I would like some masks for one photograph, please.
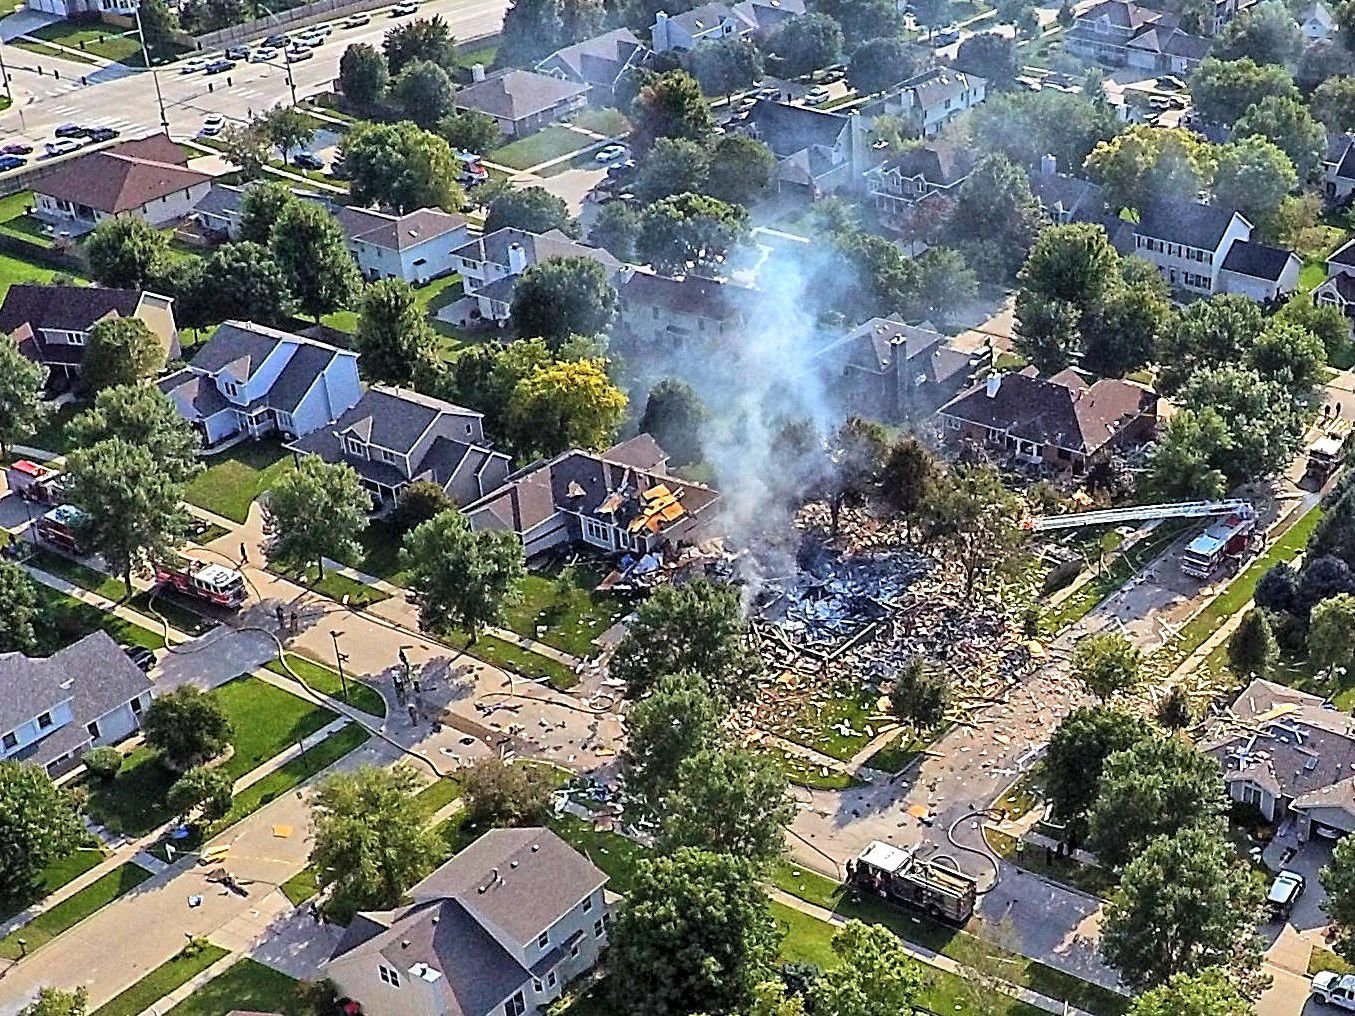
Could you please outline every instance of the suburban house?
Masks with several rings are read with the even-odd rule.
[[[219,239],[238,240],[239,236],[242,203],[245,195],[254,183],[235,185],[213,180],[207,193],[194,205],[193,215],[205,231]],[[337,209],[327,195],[299,187],[290,187],[291,193],[301,200],[319,204],[334,213]]]
[[[377,508],[393,505],[407,485],[423,480],[438,483],[459,506],[474,501],[500,485],[509,473],[509,459],[504,453],[492,450],[484,438],[481,413],[411,391],[374,385],[330,424],[317,428],[286,446],[295,453],[315,455],[327,462],[349,464],[357,473],[362,484],[373,496]]]
[[[600,453],[573,449],[511,476],[503,485],[463,510],[476,530],[511,531],[521,538],[528,558],[555,547],[583,543],[612,552],[648,554],[676,548],[679,543],[698,541],[720,495],[708,486],[667,475],[667,455],[648,434],[641,434]]]
[[[401,215],[350,206],[338,210],[336,217],[344,231],[349,249],[365,279],[373,281],[383,278],[400,278],[411,284],[421,284],[454,271],[452,253],[469,239],[467,217],[432,208],[421,208]]]
[[[925,70],[888,89],[880,98],[863,109],[861,114],[871,120],[880,115],[897,116],[913,123],[921,136],[928,137],[935,135],[950,121],[965,111],[983,102],[986,97],[986,80],[976,75],[945,67]]]
[[[142,714],[151,702],[153,684],[107,633],[99,630],[46,658],[30,658],[18,652],[0,654],[0,685],[7,691],[0,699],[0,759],[34,764],[55,777],[75,767],[88,748],[119,742],[139,729]]]
[[[864,176],[872,204],[882,215],[895,217],[906,215],[918,202],[936,195],[953,195],[972,170],[977,161],[977,155],[970,150],[948,143],[930,142],[898,155],[866,171]]]
[[[737,334],[745,323],[751,291],[732,283],[693,276],[674,279],[627,267],[619,272],[615,282],[619,297],[618,331],[632,339],[660,345],[663,349],[682,349],[690,343]]]
[[[811,199],[857,187],[858,178],[869,162],[870,150],[865,127],[860,116],[823,111],[768,99],[758,99],[747,114],[743,129],[751,136],[766,143],[777,159],[776,185],[778,192],[805,196]]]
[[[158,387],[200,434],[204,447],[210,448],[241,435],[257,438],[274,432],[301,437],[335,419],[361,398],[357,353],[250,322],[230,321],[220,325],[188,365],[158,382]]]
[[[1339,204],[1348,200],[1355,191],[1355,135],[1344,134],[1329,134],[1326,148],[1322,162],[1324,193],[1328,201]]]
[[[188,167],[187,154],[163,133],[140,140],[126,142],[108,149],[91,152],[66,162],[33,182],[36,215],[61,224],[72,224],[84,230],[106,219],[132,215],[156,226],[171,224],[190,214],[198,201],[208,193],[211,177]]]
[[[1355,727],[1347,713],[1327,707],[1323,698],[1257,678],[1243,690],[1227,712],[1215,720],[1210,735],[1200,746],[1219,761],[1230,799],[1255,806],[1265,819],[1278,825],[1292,817],[1300,843],[1314,835],[1335,838],[1355,830]]]
[[[1145,387],[1119,379],[1102,379],[1090,384],[1070,368],[1048,378],[1039,378],[1033,366],[1018,372],[990,376],[943,406],[938,412],[947,440],[968,441],[1002,449],[1023,460],[1071,469],[1077,473],[1108,456],[1112,449],[1141,443],[1149,438],[1157,422],[1157,396]]]
[[[362,912],[355,917],[324,966],[324,974],[371,1016],[407,1016],[414,1013],[474,1016],[536,1016],[561,995],[567,983],[594,968],[608,942],[613,910],[619,898],[606,889],[607,876],[548,828],[530,827],[489,830],[409,891],[410,904],[390,911]]]
[[[510,138],[532,133],[552,122],[563,119],[583,108],[587,102],[589,85],[550,74],[514,69],[494,73],[486,77],[477,64],[472,84],[458,89],[454,97],[455,108],[462,110],[476,110],[494,118],[502,134]]]
[[[1070,53],[1112,66],[1126,66],[1157,73],[1187,74],[1193,71],[1209,52],[1211,39],[1183,31],[1179,26],[1180,17],[1124,0],[1103,0],[1077,14],[1067,36],[1066,47]]]
[[[557,50],[537,64],[535,69],[540,73],[550,75],[590,87],[589,97],[595,104],[612,105],[615,100],[614,88],[624,72],[642,64],[651,51],[629,29],[620,28]]]
[[[465,297],[474,299],[477,317],[503,325],[508,321],[517,278],[531,265],[544,260],[573,256],[585,256],[602,263],[611,275],[620,269],[621,263],[604,249],[579,243],[558,230],[537,234],[510,227],[476,238],[452,252],[453,269],[462,273]]]
[[[1331,254],[1326,261],[1327,279],[1313,290],[1313,298],[1316,303],[1334,306],[1342,311],[1355,329],[1355,240],[1351,240]]]
[[[1310,41],[1326,40],[1336,32],[1336,23],[1331,11],[1322,0],[1316,0],[1299,11],[1296,19],[1305,38]]]
[[[673,50],[690,50],[702,41],[713,41],[729,37],[744,38],[752,36],[763,37],[789,19],[806,13],[805,0],[743,0],[733,4],[717,2],[705,4],[682,14],[670,16],[665,11],[658,11],[651,32],[652,49],[657,53]]]
[[[100,321],[123,317],[136,317],[144,323],[160,342],[162,353],[157,369],[180,355],[179,337],[174,317],[172,298],[144,291],[87,286],[26,284],[22,283],[10,287],[0,305],[0,331],[16,343],[25,356],[49,368],[49,387],[64,388],[79,375],[92,328]]]
[[[888,318],[872,318],[828,345],[819,355],[830,384],[847,404],[870,418],[890,420],[919,419],[928,416],[991,372],[994,357],[990,345],[973,352],[956,348],[950,339],[927,327],[913,326]]]
[[[1043,214],[1055,225],[1086,222],[1102,222],[1106,215],[1106,201],[1103,187],[1088,180],[1059,172],[1056,158],[1052,155],[1044,155],[1041,160],[1038,172],[1030,175],[1031,190],[1040,203]]]
[[[86,18],[92,15],[119,15],[125,17],[133,17],[138,6],[136,0],[26,0],[24,6],[33,11],[56,15],[63,18]]]
[[[1237,240],[1231,245],[1224,259],[1219,275],[1218,284],[1223,292],[1244,294],[1261,303],[1273,303],[1285,299],[1297,289],[1302,262],[1295,252],[1249,240]]]

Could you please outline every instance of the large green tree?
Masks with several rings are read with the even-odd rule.
[[[356,347],[361,356],[360,365],[365,376],[372,380],[402,385],[410,382],[419,366],[432,354],[435,336],[417,296],[407,282],[399,278],[386,278],[367,286],[359,304],[358,326],[354,338]]]
[[[28,438],[33,433],[43,415],[42,396],[46,379],[46,369],[22,355],[14,341],[0,342],[0,455],[8,455],[10,445]]]
[[[1255,301],[1242,294],[1218,294],[1207,300],[1195,301],[1186,306],[1162,332],[1156,359],[1163,365],[1157,383],[1159,390],[1168,393],[1174,392],[1199,368],[1241,363],[1264,324],[1261,309]]]
[[[98,224],[85,242],[85,251],[93,278],[102,285],[115,288],[143,289],[169,259],[169,236],[135,216],[106,219]]]
[[[142,726],[147,744],[161,752],[161,759],[168,768],[181,773],[202,765],[222,754],[231,743],[233,732],[232,726],[216,696],[190,685],[182,685],[155,698],[143,717]]]
[[[352,467],[341,463],[330,464],[315,456],[304,456],[295,469],[284,474],[270,491],[264,506],[264,527],[268,537],[268,557],[298,567],[315,563],[318,576],[323,577],[325,556],[343,560],[358,552],[357,536],[367,527],[371,500]]]
[[[266,245],[270,242],[275,224],[287,209],[300,204],[300,200],[285,183],[270,181],[256,183],[246,188],[241,198],[239,232],[240,240]]]
[[[1286,4],[1278,0],[1265,0],[1238,15],[1219,32],[1211,52],[1212,56],[1225,60],[1248,58],[1261,65],[1295,66],[1306,40]]]
[[[450,74],[457,66],[456,42],[446,21],[440,14],[429,18],[416,18],[398,25],[386,32],[382,42],[382,49],[386,65],[392,76],[399,75],[406,67],[421,61],[431,62]]]
[[[473,645],[483,627],[501,622],[505,608],[513,603],[525,572],[522,544],[514,534],[487,530],[475,531],[461,512],[449,509],[414,528],[403,540],[402,556],[410,570],[409,586],[419,610],[421,625],[428,630],[445,635],[457,629],[466,633]]]
[[[785,851],[785,832],[797,810],[790,795],[784,769],[775,758],[747,748],[726,746],[702,749],[679,763],[675,788],[665,797],[661,811],[661,828],[657,843],[660,852],[670,852],[680,847],[692,847],[762,863],[770,863]]]
[[[502,139],[502,132],[496,120],[488,114],[478,110],[467,109],[444,116],[438,125],[437,132],[455,150],[473,153],[483,153],[497,147]]]
[[[1088,96],[1043,88],[1038,93],[1021,90],[988,95],[986,101],[970,111],[971,128],[976,144],[985,150],[1001,152],[1018,165],[1035,166],[1045,154],[1053,155],[1058,170],[1076,174],[1096,146],[1111,139],[1124,128],[1109,102],[1096,101]]]
[[[711,153],[705,144],[681,138],[657,138],[633,184],[634,192],[641,201],[648,203],[680,193],[690,192],[705,193],[705,182],[709,173]]]
[[[436,63],[426,60],[419,60],[406,65],[391,85],[390,92],[395,102],[410,121],[427,130],[433,128],[453,109],[454,97],[454,87],[448,73]]]
[[[694,389],[684,381],[674,378],[665,378],[656,383],[649,391],[644,411],[639,424],[639,432],[651,434],[669,456],[671,464],[679,466],[700,461],[703,457],[702,442],[702,430],[708,415],[706,408]]]
[[[660,677],[648,695],[633,704],[626,716],[627,739],[621,758],[626,793],[631,806],[650,817],[659,817],[663,800],[678,787],[679,767],[688,759],[719,742],[721,723],[728,710],[725,703],[713,695],[705,678],[688,671]]]
[[[475,829],[518,827],[540,823],[550,807],[556,773],[545,766],[487,757],[478,760],[467,769],[462,777],[464,808],[467,823]]]
[[[552,362],[533,369],[517,382],[509,398],[506,428],[512,446],[524,453],[549,456],[573,447],[600,449],[611,442],[628,405],[627,397],[609,378],[605,359],[595,357]]]
[[[1222,124],[1233,124],[1251,107],[1269,97],[1297,99],[1299,94],[1291,76],[1282,66],[1260,64],[1249,58],[1221,60],[1215,57],[1207,57],[1191,77],[1191,97],[1194,105],[1204,119]]]
[[[289,163],[291,152],[310,143],[316,133],[315,120],[301,110],[281,104],[267,111],[254,125],[261,135],[280,151],[285,165]]]
[[[346,48],[339,61],[339,81],[344,97],[360,108],[373,108],[384,98],[390,79],[389,67],[381,52],[368,43],[353,43]]]
[[[346,246],[345,235],[336,220],[322,207],[309,203],[298,203],[283,209],[273,227],[270,248],[275,260],[288,279],[289,287],[301,310],[318,320],[323,315],[348,306],[357,294],[361,283],[357,265]]]
[[[1298,178],[1289,156],[1272,142],[1260,136],[1249,136],[1232,141],[1217,148],[1217,166],[1213,187],[1215,202],[1221,206],[1235,208],[1255,224],[1262,225],[1273,221],[1286,195],[1298,186]]]
[[[581,255],[547,259],[533,264],[520,276],[513,293],[511,316],[517,331],[524,337],[543,337],[551,348],[558,349],[572,335],[595,336],[608,331],[616,317],[619,302],[616,289],[609,278],[607,268],[595,259]]]
[[[247,241],[222,245],[201,261],[201,278],[194,294],[204,323],[212,324],[227,320],[244,320],[271,326],[282,324],[290,314],[293,302],[288,278],[275,261],[269,249],[261,244]]]
[[[996,469],[985,464],[962,467],[940,484],[929,506],[929,534],[959,566],[964,579],[963,598],[970,601],[979,585],[1008,573],[1018,560],[1024,537],[1020,524],[1022,509],[1020,499],[1005,488]]]
[[[1100,706],[1073,710],[1061,721],[1051,737],[1043,765],[1045,792],[1050,804],[1052,817],[1060,822],[1081,825],[1096,799],[1106,758],[1129,748],[1148,735],[1148,727],[1140,718],[1124,709]]]
[[[1142,652],[1123,635],[1118,633],[1103,633],[1085,637],[1078,642],[1072,655],[1072,671],[1085,687],[1104,704],[1117,693],[1130,690],[1138,681],[1142,658]]]
[[[161,339],[138,317],[111,317],[99,321],[91,328],[81,369],[80,384],[85,391],[94,392],[114,386],[137,384],[152,376],[164,362],[165,350]]]
[[[831,948],[836,960],[814,981],[809,994],[815,1013],[825,1016],[898,1016],[915,1012],[924,984],[922,968],[909,955],[899,938],[886,926],[850,920],[832,935]]]
[[[775,59],[771,66],[776,73],[783,77],[796,77],[841,62],[843,54],[843,38],[841,28],[831,16],[816,11],[792,17],[778,25],[768,36],[766,44],[768,51]]]
[[[948,225],[951,244],[964,254],[969,264],[1003,278],[1013,277],[1025,260],[1044,224],[1039,203],[1031,191],[1028,177],[1025,171],[1000,154],[987,154],[980,159],[969,176],[960,184]]]
[[[642,213],[636,245],[637,255],[665,274],[676,274],[718,268],[732,248],[743,240],[749,230],[747,209],[705,195],[685,193],[668,197],[653,203]]]
[[[0,653],[32,651],[36,645],[35,622],[40,618],[37,589],[31,577],[21,566],[9,561],[0,561]]]
[[[490,233],[505,228],[514,228],[535,233],[543,233],[555,229],[571,233],[573,229],[567,206],[563,199],[540,186],[534,185],[528,187],[508,189],[499,195],[490,203],[484,231]]]
[[[118,438],[147,450],[160,468],[178,482],[184,482],[200,472],[202,467],[197,455],[198,437],[190,424],[180,415],[172,402],[154,387],[142,384],[128,384],[104,389],[97,394],[92,405],[72,419],[68,425],[68,435],[77,446],[88,447],[108,438]]]
[[[1210,407],[1229,425],[1232,441],[1218,466],[1232,484],[1248,481],[1280,471],[1300,449],[1309,414],[1308,410],[1281,381],[1263,377],[1255,368],[1230,366],[1209,368],[1197,371],[1179,392],[1179,404],[1198,412]]]
[[[452,212],[458,211],[465,205],[465,195],[458,183],[459,163],[446,140],[412,123],[403,122],[394,124],[359,123],[345,135],[340,145],[340,159],[351,185],[353,198],[357,203],[389,205],[407,212],[426,207],[440,208]]]
[[[1127,1016],[1250,1016],[1255,1011],[1250,1000],[1241,992],[1228,971],[1220,968],[1206,968],[1195,974],[1182,973],[1171,976],[1167,982],[1139,996],[1130,1007]]]
[[[1248,675],[1265,676],[1278,658],[1278,647],[1265,611],[1255,607],[1248,610],[1229,639],[1227,651],[1229,666],[1239,678]]]
[[[855,90],[864,95],[882,91],[907,78],[915,71],[919,62],[918,52],[907,42],[901,38],[892,36],[870,38],[858,46],[851,54],[847,68],[847,81]]]
[[[712,95],[728,95],[747,88],[763,76],[763,58],[761,52],[752,41],[731,36],[699,42],[688,54],[689,68],[705,92]]]
[[[1011,88],[1021,65],[1014,38],[991,31],[975,33],[961,42],[957,48],[955,66],[961,70],[983,77],[994,91]]]
[[[706,141],[715,126],[712,115],[696,79],[684,71],[676,70],[661,75],[642,87],[633,105],[632,142],[638,150],[647,152],[658,137],[684,138],[695,141]]]
[[[1234,125],[1234,135],[1241,137],[1258,135],[1270,141],[1288,155],[1301,180],[1307,180],[1319,170],[1326,143],[1326,131],[1322,124],[1315,119],[1301,99],[1295,96],[1276,96],[1272,95],[1249,107]]]
[[[1316,666],[1333,669],[1342,668],[1348,671],[1355,667],[1355,596],[1348,593],[1339,593],[1316,604],[1311,612],[1308,636],[1308,656]]]
[[[1344,837],[1333,848],[1331,861],[1319,873],[1320,883],[1328,896],[1323,908],[1337,930],[1337,951],[1348,960],[1355,957],[1355,839]]]
[[[10,905],[27,903],[37,888],[39,876],[46,866],[70,853],[84,840],[84,828],[74,801],[39,768],[16,761],[0,761],[0,899]]]
[[[1096,145],[1086,160],[1088,176],[1106,187],[1108,200],[1112,207],[1142,209],[1161,199],[1193,200],[1214,179],[1215,163],[1213,146],[1192,131],[1182,128],[1162,128],[1146,125],[1132,125],[1122,133]]]
[[[1355,131],[1355,76],[1347,74],[1334,77],[1328,77],[1317,86],[1310,99],[1310,106],[1315,117],[1331,131]]]

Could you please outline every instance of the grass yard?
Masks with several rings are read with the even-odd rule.
[[[1299,293],[1308,293],[1325,281],[1326,277],[1326,271],[1325,264],[1319,260],[1309,260],[1304,263],[1299,274],[1299,284],[1298,289]]]
[[[1355,973],[1355,968],[1331,950],[1321,947],[1314,947],[1310,955],[1307,970],[1309,976],[1326,971],[1331,971],[1342,975],[1351,973]]]
[[[579,658],[590,658],[599,651],[592,641],[623,616],[630,608],[616,597],[594,591],[601,577],[593,567],[577,566],[553,570],[547,573],[529,573],[519,587],[521,601],[506,611],[505,626],[518,634],[537,640]]]
[[[60,553],[40,545],[35,545],[27,560],[35,567],[78,587],[97,594],[109,600],[120,602],[126,595],[124,583],[119,579],[85,565]]]
[[[388,518],[373,519],[357,538],[362,551],[357,559],[346,563],[363,572],[399,586],[407,586],[409,579],[409,573],[400,562],[401,536],[393,522]]]
[[[563,839],[585,855],[610,877],[609,888],[623,894],[629,892],[633,884],[637,863],[648,855],[649,851],[639,843],[617,833],[595,829],[591,824],[571,815],[562,815],[547,819],[547,824]]]
[[[76,599],[40,583],[36,583],[40,610],[34,626],[37,643],[36,655],[47,656],[75,642],[94,631],[103,629],[120,644],[140,646],[154,650],[164,650],[164,641],[159,633],[100,610],[92,605]]]
[[[785,738],[839,760],[847,761],[868,744],[877,731],[870,718],[875,714],[876,694],[858,689],[838,689],[826,703],[807,703],[798,716],[783,729],[775,731]]]
[[[414,287],[414,293],[417,304],[428,315],[433,315],[439,310],[463,296],[462,277],[457,273],[452,273]]]
[[[457,66],[468,69],[477,63],[488,69],[493,65],[499,48],[497,43],[458,53],[455,59]]]
[[[284,894],[294,906],[299,906],[315,896],[319,891],[318,877],[314,869],[308,866],[298,873],[285,881],[279,887]]]
[[[473,647],[469,646],[467,637],[462,635],[444,640],[451,645],[484,662],[507,669],[532,680],[544,680],[557,690],[567,690],[578,683],[578,675],[569,667],[555,660],[489,634],[481,634]]]
[[[80,25],[70,21],[60,21],[42,27],[30,33],[33,37],[49,42],[55,43],[116,62],[139,67],[144,65],[141,46],[135,31],[121,32],[113,26],[102,24]]]
[[[94,66],[96,62],[90,57],[64,51],[46,43],[27,36],[22,36],[9,41],[6,45],[12,45],[42,57],[59,59]]]
[[[628,133],[631,128],[630,120],[618,109],[613,107],[594,108],[587,107],[572,118],[572,122],[577,126],[610,137],[617,137]]]
[[[180,953],[151,971],[131,986],[95,1010],[91,1016],[137,1016],[157,1002],[227,955],[229,951],[210,943],[204,943],[199,947],[190,944]]]
[[[0,301],[11,285],[22,283],[51,283],[59,274],[78,284],[87,284],[89,280],[69,272],[62,272],[48,266],[7,253],[0,253]]]
[[[170,1010],[167,1016],[225,1016],[232,1011],[265,1012],[283,1011],[287,1016],[300,1016],[294,998],[298,982],[289,976],[246,957],[207,983]]]
[[[240,523],[246,522],[251,503],[269,489],[287,472],[293,468],[292,456],[274,439],[258,441],[247,441],[227,451],[207,458],[208,467],[187,485],[184,496],[188,502]]]
[[[896,737],[874,753],[864,763],[867,767],[886,773],[897,774],[910,764],[926,748],[927,742],[920,741],[907,732],[901,731]]]
[[[66,454],[74,448],[66,433],[66,424],[83,409],[73,403],[66,403],[53,411],[49,410],[32,433],[23,439],[19,443],[57,454]],[[0,255],[1,263],[4,255]]]
[[[799,786],[814,790],[842,791],[863,785],[862,781],[846,773],[824,766],[816,765],[808,760],[774,746],[764,746],[765,749],[779,760],[788,781]]]
[[[87,809],[91,819],[117,833],[125,835],[141,835],[173,817],[165,803],[165,796],[174,781],[174,775],[158,762],[158,752],[143,745],[127,755],[119,772],[110,780],[91,779],[84,784],[90,793]]]
[[[355,678],[347,675],[348,697],[344,697],[343,684],[338,673],[328,667],[290,652],[287,656],[287,663],[312,689],[347,702],[355,708],[378,718],[386,716],[386,705],[384,699],[374,688]],[[265,664],[265,668],[282,676],[291,677],[278,661],[274,660]]]
[[[1084,864],[1072,858],[1053,856],[1047,859],[1045,851],[1037,845],[1026,844],[1003,832],[987,828],[985,835],[989,844],[995,852],[1018,867],[1098,897],[1107,898],[1119,884],[1111,871],[1098,866]]]
[[[127,862],[39,915],[0,941],[0,958],[18,960],[23,953],[17,941],[22,938],[26,944],[26,950],[29,954],[151,877],[151,873],[132,862]]]
[[[22,191],[0,199],[0,233],[4,233],[24,241],[49,248],[53,245],[52,237],[45,231],[43,222],[29,212],[33,204],[32,192]]]
[[[314,564],[308,565],[303,569],[291,569],[275,566],[270,562],[269,570],[308,587],[313,591],[355,609],[361,609],[389,598],[388,593],[329,568],[321,576]]]
[[[994,808],[1001,812],[1006,819],[1016,820],[1031,812],[1044,801],[1044,797],[1040,769],[1038,765],[1024,773],[1004,791],[1000,798],[994,802]]]
[[[519,170],[526,170],[545,162],[576,153],[593,143],[589,138],[561,125],[551,125],[535,133],[515,140],[485,154],[487,161]]]
[[[443,808],[460,798],[462,791],[462,783],[455,778],[447,777],[437,780],[423,787],[415,796],[416,805],[426,819],[430,818]]]
[[[101,847],[91,846],[78,849],[48,865],[39,875],[34,891],[28,899],[0,901],[0,921],[7,920],[33,902],[46,898],[59,889],[102,862],[106,855]]]

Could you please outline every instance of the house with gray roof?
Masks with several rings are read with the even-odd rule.
[[[31,763],[56,776],[75,768],[86,749],[124,740],[140,728],[141,717],[152,700],[152,683],[108,634],[98,630],[47,658],[33,658],[17,652],[0,654],[0,686],[6,690],[0,697],[0,759]]]
[[[509,474],[510,460],[504,453],[491,449],[483,433],[482,414],[445,401],[405,390],[375,384],[331,423],[314,430],[286,446],[295,453],[320,456],[326,462],[347,464],[356,471],[363,486],[371,493],[377,509],[392,506],[410,483],[424,481],[438,483],[458,505],[469,504],[499,486]]]
[[[228,321],[221,325],[198,351],[191,363],[160,381],[158,387],[200,434],[204,447],[211,448],[242,435],[257,438],[276,432],[291,436],[303,436],[335,419],[361,398],[357,353],[250,322]]]
[[[1338,204],[1347,200],[1355,193],[1355,135],[1344,133],[1329,134],[1322,162],[1324,193],[1328,201]]]
[[[1294,251],[1250,240],[1239,240],[1232,243],[1225,256],[1219,275],[1219,286],[1224,292],[1244,294],[1261,303],[1274,304],[1285,299],[1297,290],[1302,261]]]
[[[789,19],[806,13],[805,0],[744,0],[736,3],[711,2],[673,16],[659,10],[651,27],[652,49],[657,53],[690,50],[700,43],[728,38],[763,38]]]
[[[1106,202],[1104,188],[1100,185],[1079,177],[1059,172],[1057,160],[1052,154],[1042,157],[1038,171],[1030,176],[1031,191],[1041,204],[1042,213],[1055,225],[1086,222],[1103,222],[1106,214]]]
[[[531,265],[544,260],[573,256],[584,256],[600,262],[612,276],[621,268],[621,263],[606,250],[581,243],[556,230],[540,234],[509,227],[473,239],[454,251],[452,257],[454,269],[462,274],[465,296],[473,298],[476,315],[482,320],[503,324],[509,320],[517,278]]]
[[[614,90],[624,72],[643,64],[651,52],[629,28],[619,28],[559,49],[535,65],[537,71],[590,87],[589,99],[596,104],[608,105],[615,101]]]
[[[862,108],[861,115],[872,120],[879,115],[897,116],[914,125],[920,136],[932,137],[956,117],[986,100],[987,81],[980,76],[948,67],[934,67],[920,72],[889,88],[875,101]]]
[[[1068,32],[1066,45],[1069,53],[1112,66],[1127,66],[1159,74],[1190,74],[1208,54],[1212,40],[1181,30],[1179,14],[1168,13],[1125,0],[1104,0],[1079,10]]]
[[[1274,291],[1292,292],[1297,283],[1297,274],[1284,267],[1283,259],[1260,250],[1250,251],[1245,248],[1233,262],[1233,268],[1225,273],[1225,265],[1235,244],[1250,241],[1253,224],[1240,213],[1231,208],[1190,201],[1162,199],[1141,210],[1139,221],[1133,226],[1134,240],[1133,253],[1153,263],[1174,289],[1197,295],[1207,295],[1217,292],[1239,292],[1251,295]],[[1256,279],[1248,273],[1253,269],[1268,271],[1274,268],[1272,280]]]
[[[1355,330],[1355,240],[1350,240],[1332,253],[1326,261],[1327,278],[1313,292],[1314,303],[1337,307],[1342,311]]]
[[[797,195],[811,199],[860,187],[859,178],[871,161],[871,151],[862,118],[769,99],[758,99],[737,129],[767,144],[777,159],[776,187],[779,193]]]
[[[505,136],[517,137],[532,133],[551,123],[565,118],[586,106],[590,85],[551,74],[518,69],[509,69],[484,76],[483,69],[476,69],[472,84],[457,90],[453,101],[457,110],[475,110],[491,116]]]
[[[676,550],[681,543],[695,543],[707,536],[720,494],[707,486],[668,475],[667,455],[649,434],[640,434],[601,453],[574,449],[508,477],[502,486],[463,509],[474,529],[514,532],[522,539],[526,555],[530,558],[553,548],[582,543],[613,553],[646,554]]]
[[[608,942],[613,912],[619,897],[606,889],[607,875],[547,828],[531,827],[488,831],[410,890],[410,903],[394,910],[358,913],[324,966],[324,973],[371,1016],[405,1016],[410,1013],[436,1013],[445,1016],[536,1016],[561,995],[566,984],[593,969]]]
[[[733,283],[688,275],[678,280],[625,266],[615,280],[619,298],[618,332],[643,343],[659,343],[664,350],[691,348],[698,343],[732,337],[742,329],[752,308],[754,291]]]
[[[929,142],[889,159],[865,172],[866,185],[873,205],[883,216],[896,218],[907,215],[919,202],[938,196],[954,196],[977,162],[978,155],[969,149],[943,142]]]
[[[402,214],[350,206],[338,210],[335,217],[344,231],[348,247],[365,279],[372,281],[385,278],[400,278],[414,286],[453,272],[452,253],[467,241],[469,220],[464,216],[433,208],[420,208]]]

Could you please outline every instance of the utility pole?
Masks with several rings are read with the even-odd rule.
[[[4,63],[3,51],[4,47],[2,41],[0,41],[0,77],[3,81],[5,96],[12,106],[13,100],[8,73]]]
[[[340,652],[338,641],[339,636],[344,634],[340,631],[332,629],[330,633],[333,641],[338,672],[341,683],[343,698],[346,704],[349,699],[346,681],[346,677],[343,666],[346,656]]]
[[[145,38],[140,11],[139,1],[134,10],[137,29],[143,55],[143,61],[146,67],[151,72],[159,110],[161,126],[168,135],[169,126],[162,94],[158,79],[158,72],[151,66],[151,59]]]

